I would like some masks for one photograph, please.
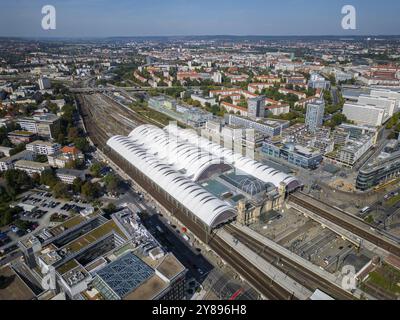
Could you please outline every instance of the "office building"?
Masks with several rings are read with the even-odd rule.
[[[324,115],[325,109],[325,105],[324,101],[320,100],[317,101],[312,103],[307,104],[307,110],[305,122],[307,127],[309,131],[314,132],[320,127],[322,126],[323,122]]]
[[[264,154],[270,157],[282,159],[294,165],[308,169],[315,169],[319,166],[323,159],[322,155],[320,153],[317,149],[305,147],[289,142],[283,143],[279,141],[275,142],[271,141],[265,141],[263,144],[262,151]]]
[[[348,120],[350,120],[359,125],[365,125],[378,127],[383,125],[389,118],[384,109],[376,107],[377,106],[362,105],[350,103],[345,103],[343,109],[342,113],[345,115]]]
[[[284,129],[288,128],[290,125],[289,121],[270,119],[265,119],[256,121],[251,119],[238,116],[230,114],[225,115],[225,120],[228,124],[233,125],[241,126],[247,129],[253,129],[264,134],[269,137],[272,137],[281,135]]]
[[[324,77],[319,74],[315,73],[313,73],[312,75],[311,73],[310,79],[308,85],[311,88],[316,89],[320,89],[325,90],[329,89],[331,85],[329,80],[328,82]]]
[[[185,295],[185,282],[187,269],[182,265],[172,253],[165,252],[157,241],[144,226],[138,216],[130,207],[135,208],[134,204],[127,204],[128,207],[124,208],[107,218],[101,213],[75,216],[56,226],[44,230],[26,239],[22,239],[18,244],[24,255],[24,259],[29,268],[34,269],[36,278],[40,280],[50,272],[57,284],[52,295],[65,294],[68,299],[79,300],[122,300],[183,299]]]
[[[356,181],[356,188],[360,190],[365,191],[370,189],[383,183],[391,181],[398,178],[400,175],[400,150],[392,153],[382,152],[382,154],[376,158],[373,159],[368,162],[359,170]]]
[[[17,122],[21,127],[22,129],[36,134],[41,137],[53,139],[56,138],[55,135],[58,131],[60,125],[60,121],[59,117],[53,114],[48,113],[48,114],[37,115],[32,117],[18,119]]]

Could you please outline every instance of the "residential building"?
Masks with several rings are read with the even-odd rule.
[[[40,174],[45,170],[50,168],[49,164],[45,163],[41,163],[27,160],[17,160],[14,165],[14,169],[24,171],[28,174],[31,175],[36,174],[34,173]]]
[[[48,156],[48,161],[51,167],[64,168],[69,163],[73,161],[82,160],[84,160],[84,155],[80,150],[73,146],[74,147],[65,146],[58,152],[54,154]]]
[[[28,118],[22,118],[17,120],[17,122],[21,127],[24,130],[32,132],[38,135],[38,136],[52,139],[56,138],[55,135],[60,124],[60,120],[58,116],[49,113],[47,114],[36,115]]]
[[[307,110],[305,122],[309,131],[314,132],[318,129],[317,128],[321,127],[323,123],[324,114],[325,110],[325,105],[324,101],[320,100],[317,101],[312,103],[308,103],[307,108]]]
[[[269,119],[265,119],[256,121],[251,119],[238,116],[230,114],[225,115],[225,120],[228,124],[233,125],[237,125],[242,126],[247,129],[253,129],[262,133],[269,137],[272,137],[281,135],[283,130],[290,126],[290,122],[282,120]]]
[[[359,140],[348,140],[346,144],[340,149],[338,153],[337,160],[341,163],[345,165],[351,166],[351,167],[355,165],[358,160],[373,146],[373,140],[371,136],[366,136]]]
[[[56,170],[56,176],[64,183],[72,185],[73,183],[76,178],[80,178],[82,181],[86,181],[85,172],[81,170],[77,170],[60,168]]]
[[[200,102],[203,107],[205,107],[207,103],[208,104],[211,106],[215,105],[216,103],[216,102],[215,98],[205,97],[202,96],[197,94],[192,94],[191,97],[192,100]]]
[[[248,99],[248,117],[252,119],[260,118],[264,118],[265,114],[265,97],[263,96],[259,96],[259,97]]]
[[[37,154],[46,155],[52,155],[60,150],[61,146],[57,143],[54,143],[46,141],[37,140],[35,141],[30,143],[26,145],[26,150],[29,150]]]
[[[23,160],[27,160],[31,161],[34,159],[34,155],[35,155],[32,151],[26,150],[24,150],[12,156],[6,157],[0,159],[0,171],[4,171],[12,169],[14,169],[14,165],[16,161]]]
[[[226,110],[226,112],[233,114],[235,114],[245,117],[249,116],[248,115],[248,109],[244,107],[238,106],[224,101],[222,102],[221,102],[220,106]]]
[[[214,71],[213,76],[212,78],[213,82],[218,83],[222,83],[222,74],[219,72],[215,72]]]

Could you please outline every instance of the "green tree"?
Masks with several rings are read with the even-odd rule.
[[[86,138],[80,137],[78,137],[73,141],[75,146],[84,153],[89,151],[90,149],[90,145]]]
[[[90,171],[94,177],[100,177],[100,173],[102,169],[106,166],[102,163],[100,162],[96,162],[98,163],[95,163],[90,167]]]
[[[74,143],[75,139],[77,139],[80,135],[79,129],[76,127],[70,127],[68,130],[68,136],[67,134],[68,141],[72,143],[73,141]]]
[[[46,155],[43,155],[39,154],[37,155],[36,155],[34,160],[37,162],[44,163],[48,162],[48,159]]]
[[[62,198],[66,199],[70,198],[69,189],[68,191],[68,186],[64,183],[60,181],[55,184],[52,189],[54,197],[58,198]]]
[[[108,206],[103,209],[106,213],[111,214],[117,211],[117,207],[114,205],[116,204],[110,203],[107,205]]]
[[[22,190],[31,188],[33,186],[33,182],[32,180],[26,172],[12,169],[13,170],[7,170],[4,175],[4,180],[5,178],[6,185],[9,189],[13,189],[15,190],[17,194],[22,191]]]
[[[73,182],[72,187],[72,189],[74,193],[80,193],[81,191],[81,187],[82,189],[83,182],[81,178],[77,177]]]
[[[111,173],[110,173],[106,175],[103,180],[105,182],[106,188],[108,192],[115,193],[118,191],[120,183],[120,181],[116,175]]]
[[[51,188],[55,186],[59,180],[53,170],[49,169],[48,169],[44,171],[43,171],[41,175],[40,182],[41,184],[49,186]]]
[[[14,148],[11,150],[10,151],[10,156],[14,155],[24,150],[25,150],[25,148],[26,144],[22,143],[20,144],[19,144]]]
[[[96,183],[87,182],[83,184],[81,190],[82,195],[88,200],[91,201],[95,199],[99,196],[100,192],[100,185],[97,183]]]

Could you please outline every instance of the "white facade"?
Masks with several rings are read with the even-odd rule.
[[[52,155],[58,151],[59,151],[61,147],[59,144],[42,141],[35,141],[26,145],[26,150],[29,150],[36,153],[36,154],[47,155]]]
[[[129,163],[146,176],[193,214],[203,223],[209,227],[213,228],[227,221],[233,220],[236,215],[236,210],[227,203],[219,199],[191,180],[168,164],[146,150],[142,144],[136,144],[132,138],[120,136],[114,136],[107,143],[112,149],[126,159]]]
[[[343,113],[347,118],[349,120],[353,121],[357,124],[363,125],[380,126],[382,125],[387,117],[385,117],[385,109],[374,107],[376,106],[361,105],[349,103],[345,103],[343,109]]]
[[[394,100],[389,99],[381,97],[376,97],[364,95],[361,95],[358,100],[358,104],[363,105],[374,106],[385,110],[385,120],[387,120],[391,117],[392,117],[395,112],[396,106],[396,101]]]
[[[31,175],[35,173],[40,174],[47,169],[51,168],[48,164],[44,163],[40,163],[31,161],[24,160],[20,160],[15,163],[14,168],[17,170],[25,171],[27,174]]]

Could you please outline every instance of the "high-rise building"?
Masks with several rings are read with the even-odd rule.
[[[324,115],[325,105],[324,101],[320,100],[308,104],[307,107],[306,119],[305,121],[308,128],[311,132],[315,132],[317,128],[322,126],[323,122]]]
[[[214,71],[213,76],[212,78],[215,83],[222,83],[222,74],[219,72],[215,72]]]
[[[49,79],[45,77],[41,77],[40,79],[39,77],[38,83],[40,90],[44,90],[52,88],[51,87],[51,83]]]
[[[248,116],[253,119],[258,118],[264,118],[265,114],[265,96],[260,96],[258,97],[249,99],[248,102]]]

